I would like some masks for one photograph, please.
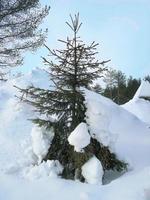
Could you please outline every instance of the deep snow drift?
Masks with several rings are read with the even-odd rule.
[[[87,109],[86,116],[88,124],[88,128],[94,137],[103,144],[109,146],[112,152],[115,152],[120,159],[122,159],[128,163],[130,171],[126,173],[122,176],[108,184],[103,186],[99,184],[99,178],[102,174],[101,165],[94,159],[88,163],[83,168],[83,173],[88,174],[87,182],[95,183],[95,185],[84,184],[77,182],[63,180],[58,177],[63,168],[58,161],[49,161],[38,164],[45,154],[50,141],[53,136],[53,131],[50,135],[44,130],[36,129],[29,119],[33,118],[36,114],[32,110],[33,108],[19,101],[15,96],[19,93],[13,86],[25,87],[32,83],[37,86],[44,88],[49,86],[49,79],[46,73],[41,70],[37,69],[22,77],[14,78],[5,83],[0,83],[0,200],[44,200],[71,200],[101,200],[150,200],[150,194],[150,130],[147,125],[150,121],[145,124],[144,113],[141,120],[133,114],[129,112],[122,107],[117,105],[108,99],[88,90],[84,89]],[[91,176],[88,172],[92,165],[95,172]],[[82,142],[78,148],[85,146]],[[84,137],[87,133],[84,126]],[[73,138],[73,144],[76,145]],[[98,177],[96,175],[101,172]],[[144,104],[148,107],[147,103]],[[75,135],[79,136],[76,132]],[[85,142],[88,143],[89,139]],[[96,179],[90,179],[94,177]]]
[[[134,96],[134,98],[146,97],[150,97],[150,82],[148,81],[144,81],[144,79],[141,83],[141,84],[136,93]]]
[[[140,119],[145,122],[145,123],[150,124],[150,101],[144,99],[141,97],[150,97],[150,83],[147,81],[142,81],[141,85],[140,86],[137,91],[132,100],[131,100],[122,106],[125,108],[125,109],[134,114]]]
[[[119,158],[127,162],[131,168],[138,169],[142,168],[145,166],[149,166],[150,162],[150,157],[147,155],[150,155],[150,129],[146,126],[147,125],[134,115],[129,112],[116,104],[109,99],[102,96],[93,92],[86,90],[85,93],[86,97],[87,111],[87,121],[89,125],[90,131],[97,140],[103,144],[110,147],[112,151],[116,153]]]

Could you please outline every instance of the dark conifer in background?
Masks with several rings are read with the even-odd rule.
[[[131,75],[128,79],[126,76],[122,71],[109,68],[111,69],[107,70],[106,74],[104,78],[104,82],[105,82],[106,86],[105,88],[101,90],[100,94],[101,94],[111,99],[116,103],[120,105],[125,103],[132,99],[141,83],[141,80],[139,79],[133,78]]]

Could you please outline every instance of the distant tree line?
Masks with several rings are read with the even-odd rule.
[[[127,77],[122,71],[109,68],[105,75],[104,80],[105,85],[106,85],[104,89],[98,84],[97,83],[94,87],[94,91],[95,91],[111,99],[118,104],[123,104],[127,102],[131,99],[132,99],[137,90],[141,83],[141,79],[139,78],[134,78],[131,76],[127,78]],[[150,77],[148,76],[144,78],[146,79],[144,80],[150,80]]]

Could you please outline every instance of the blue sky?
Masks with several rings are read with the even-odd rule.
[[[60,45],[57,39],[65,39],[67,35],[70,35],[70,31],[65,23],[65,22],[69,20],[69,13],[74,14],[78,12],[80,13],[80,18],[83,23],[82,27],[80,31],[80,35],[85,42],[90,42],[95,41],[99,43],[99,56],[100,60],[111,59],[109,66],[121,70],[128,75],[132,75],[135,77],[142,77],[149,73],[150,73],[150,60],[149,56],[150,52],[150,0],[41,0],[41,4],[47,4],[51,6],[51,10],[49,16],[45,20],[42,26],[43,28],[48,27],[49,31],[48,36],[46,43],[50,48],[59,48]],[[25,56],[24,66],[22,68],[23,71],[29,71],[31,68],[43,66],[41,56],[46,56],[48,52],[43,48],[42,48],[33,54],[29,53],[26,53]]]

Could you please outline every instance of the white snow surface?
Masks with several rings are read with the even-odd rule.
[[[150,124],[150,101],[140,98],[134,98],[130,100],[130,101],[123,105],[121,106],[136,116],[142,121],[146,123],[148,127]]]
[[[26,168],[25,169],[23,173],[24,178],[31,180],[39,179],[48,177],[55,178],[60,174],[61,174],[63,170],[63,166],[58,162],[60,161],[54,160],[56,161],[52,160],[46,160],[48,161],[44,161],[38,165],[32,165]]]
[[[120,106],[111,101],[111,100],[93,92],[86,90],[85,91],[87,109],[87,113],[86,113],[88,125],[89,125],[89,129],[93,137],[95,138],[101,143],[106,146],[109,146],[112,152],[116,153],[118,157],[128,163],[130,168],[139,169],[150,165],[150,157],[147,155],[150,155],[150,129],[146,126],[147,125],[134,115],[129,112]]]
[[[20,169],[25,166],[36,162],[37,159],[32,151],[32,141],[30,136],[33,125],[29,119],[33,119],[36,115],[33,111],[32,107],[22,102],[17,98],[15,97],[20,95],[18,91],[14,86],[15,85],[22,88],[26,88],[29,85],[33,84],[38,87],[47,88],[49,84],[49,79],[46,73],[40,69],[36,69],[29,73],[25,76],[22,76],[17,78],[13,78],[6,82],[0,82],[0,175],[4,171],[9,171],[13,170]]]
[[[41,132],[32,138],[31,135],[31,131],[33,132],[34,127],[32,123],[29,119],[36,117],[32,107],[21,102],[14,96],[19,94],[18,93],[17,89],[13,87],[13,84],[23,88],[32,83],[38,87],[47,88],[49,85],[49,79],[46,73],[39,69],[36,69],[23,77],[13,78],[5,83],[0,83],[0,200],[50,200],[48,199],[55,200],[101,200],[99,199],[108,200],[149,200],[150,195],[150,130],[144,120],[144,111],[141,119],[130,112],[112,102],[112,101],[93,92],[84,89],[87,109],[86,116],[88,129],[93,137],[105,145],[110,147],[112,152],[115,152],[119,158],[129,163],[129,171],[120,177],[106,185],[95,185],[60,179],[59,174],[63,167],[56,161],[49,161],[41,163],[38,163],[42,150],[35,151],[35,146],[33,144],[33,140],[38,141],[38,147],[44,140],[35,139],[36,137],[41,136]],[[92,164],[91,170],[95,170],[94,164]]]
[[[150,101],[146,100],[142,98],[139,97],[150,97],[150,83],[147,81],[142,81],[141,85],[140,86],[134,96],[130,101],[123,105],[121,106],[130,112],[135,115],[141,120],[149,125],[150,125]]]
[[[134,98],[145,97],[150,97],[150,82],[148,81],[143,80],[141,83],[141,84],[136,93],[134,97]]]
[[[91,138],[88,131],[88,127],[87,127],[86,123],[82,123],[84,122],[80,123],[70,135],[68,138],[69,144],[74,146],[74,150],[78,152],[82,152],[83,148],[86,147],[89,143],[90,145],[90,138]]]
[[[87,183],[94,184],[100,184],[101,186],[102,182],[103,174],[104,174],[102,166],[100,161],[94,156],[88,160],[82,167],[82,174],[85,179]]]
[[[44,157],[45,157],[48,152],[48,150],[49,148],[54,135],[54,133],[52,129],[51,130],[47,130],[43,127],[39,127],[36,125],[34,125],[31,131],[32,143],[33,152],[38,158],[38,162],[40,163]]]

